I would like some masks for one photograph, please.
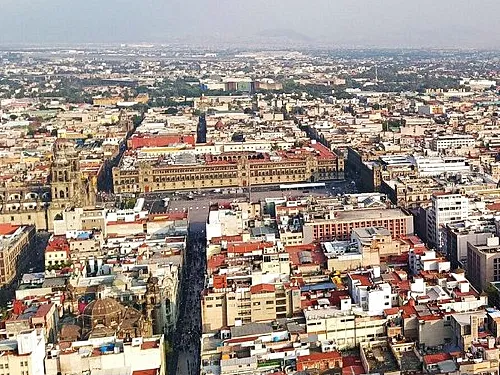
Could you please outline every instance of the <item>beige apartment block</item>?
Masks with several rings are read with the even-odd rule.
[[[380,257],[383,257],[391,255],[401,255],[403,249],[409,251],[408,246],[403,244],[399,241],[393,239],[390,231],[383,227],[369,227],[365,228],[355,228],[352,232],[351,239],[357,243],[359,248],[364,255],[375,253]]]
[[[1,235],[4,239],[0,243],[0,286],[4,287],[12,283],[22,270],[29,256],[29,249],[33,242],[35,234],[35,226],[12,226],[9,224],[1,224],[0,229]]]
[[[386,336],[386,319],[379,317],[358,317],[349,310],[341,310],[331,307],[323,307],[325,308],[305,310],[304,313],[306,320],[306,327],[307,333],[317,335],[319,341],[334,340],[339,349],[354,347],[362,342],[384,337]]]
[[[298,287],[269,284],[260,284],[250,287],[233,290],[232,288],[210,292],[202,299],[202,324],[204,332],[215,331],[227,326],[232,326],[254,322],[272,321],[277,319],[290,317],[301,309],[300,290]]]

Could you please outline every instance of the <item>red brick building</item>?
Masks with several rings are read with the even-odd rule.
[[[321,219],[310,222],[306,222],[303,227],[304,243],[310,243],[315,241],[350,240],[351,230],[355,228],[376,227],[383,227],[389,230],[394,238],[411,234],[413,234],[414,228],[412,215],[407,213],[400,209],[387,209],[362,209],[348,210],[335,212],[335,216],[328,219]]]
[[[297,371],[304,371],[310,369],[316,369],[320,371],[323,371],[334,368],[342,368],[342,357],[340,353],[336,351],[331,352],[321,353],[312,353],[308,355],[304,356],[299,356],[297,359]]]

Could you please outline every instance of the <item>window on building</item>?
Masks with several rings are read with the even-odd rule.
[[[493,281],[500,281],[500,258],[497,258],[493,260]]]

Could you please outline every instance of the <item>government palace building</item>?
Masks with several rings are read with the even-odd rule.
[[[344,165],[343,157],[337,155],[322,144],[312,141],[304,146],[284,150],[258,151],[243,151],[199,154],[188,151],[158,155],[154,157],[144,158],[139,157],[139,151],[129,149],[123,156],[118,167],[113,168],[113,184],[115,193],[139,193],[168,190],[183,190],[228,187],[242,187],[271,184],[326,181],[343,177]]]

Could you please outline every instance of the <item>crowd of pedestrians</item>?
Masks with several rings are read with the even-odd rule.
[[[174,335],[173,344],[173,353],[175,362],[176,374],[189,375],[199,374],[200,368],[201,335],[202,331],[201,324],[201,295],[204,288],[205,280],[205,248],[206,242],[204,230],[195,226],[191,228],[188,241],[186,260],[183,269],[181,292],[177,328]]]

